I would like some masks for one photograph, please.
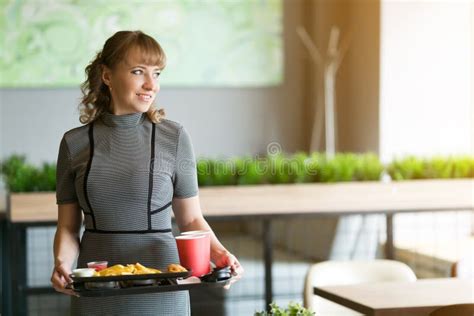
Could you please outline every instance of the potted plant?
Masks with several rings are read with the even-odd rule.
[[[282,307],[278,306],[274,301],[270,305],[270,311],[265,311],[255,312],[254,316],[309,316],[316,315],[316,313],[309,310],[305,308],[298,303],[290,302],[287,307]]]

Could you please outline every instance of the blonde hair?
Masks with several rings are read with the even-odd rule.
[[[98,52],[96,56],[85,69],[86,79],[81,85],[81,89],[83,96],[79,105],[79,109],[80,115],[79,119],[81,123],[86,124],[95,120],[105,112],[110,111],[111,95],[108,86],[103,82],[102,77],[103,66],[113,69],[118,63],[125,59],[127,55],[132,48],[138,48],[142,55],[142,62],[149,65],[155,65],[162,70],[166,65],[166,56],[163,50],[156,40],[150,36],[140,31],[118,31],[106,41],[102,50]],[[152,104],[147,112],[148,119],[156,124],[166,115],[163,109],[158,109]]]

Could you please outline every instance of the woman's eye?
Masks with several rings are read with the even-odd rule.
[[[132,73],[133,74],[138,75],[143,73],[142,70],[138,69],[137,70],[133,70]]]
[[[156,72],[155,74],[154,72],[154,77],[157,78],[160,76],[160,72]]]

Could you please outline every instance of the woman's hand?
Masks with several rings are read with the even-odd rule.
[[[203,231],[207,231],[210,233],[211,247],[211,259],[218,269],[230,265],[233,276],[230,283],[226,288],[230,287],[230,284],[240,279],[244,271],[243,267],[240,264],[236,257],[227,251],[217,238],[211,228],[203,217],[199,200],[199,196],[192,197],[180,199],[181,198],[173,198],[172,203],[172,208],[175,215],[175,219],[181,232],[200,230]]]
[[[59,292],[69,295],[73,295],[79,297],[79,295],[72,290],[70,289],[66,289],[66,285],[72,282],[72,279],[68,276],[72,273],[70,267],[63,263],[55,266],[51,278],[51,282],[52,284],[54,289]]]
[[[229,289],[231,285],[239,280],[244,272],[244,270],[237,258],[232,254],[230,252],[226,251],[221,255],[217,257],[214,261],[214,263],[218,269],[219,268],[229,266],[231,267],[232,275],[233,276],[229,284],[224,287],[225,289]]]
[[[51,278],[51,283],[56,291],[66,294],[80,296],[70,289],[66,289],[66,285],[72,282],[70,277],[72,264],[76,259],[79,252],[79,234],[82,221],[81,209],[78,203],[74,202],[75,203],[62,204],[58,205],[58,222],[54,240],[54,261],[55,263]]]

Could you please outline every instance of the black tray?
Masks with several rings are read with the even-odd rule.
[[[165,273],[145,274],[130,275],[108,276],[84,277],[75,277],[71,274],[70,276],[74,283],[91,282],[99,282],[120,281],[143,280],[155,279],[157,280],[172,279],[181,278],[185,278],[191,275],[191,271],[187,271],[183,272],[169,272]]]
[[[188,290],[196,289],[205,287],[210,288],[214,288],[223,287],[231,282],[231,278],[223,280],[219,280],[215,282],[206,282],[187,284],[176,284],[176,280],[170,279],[166,280],[167,284],[154,285],[142,286],[136,286],[123,288],[109,289],[100,289],[88,290],[83,287],[83,283],[75,284],[73,285],[75,286],[74,291],[82,297],[102,297],[122,295],[127,295],[140,294],[164,292]]]

